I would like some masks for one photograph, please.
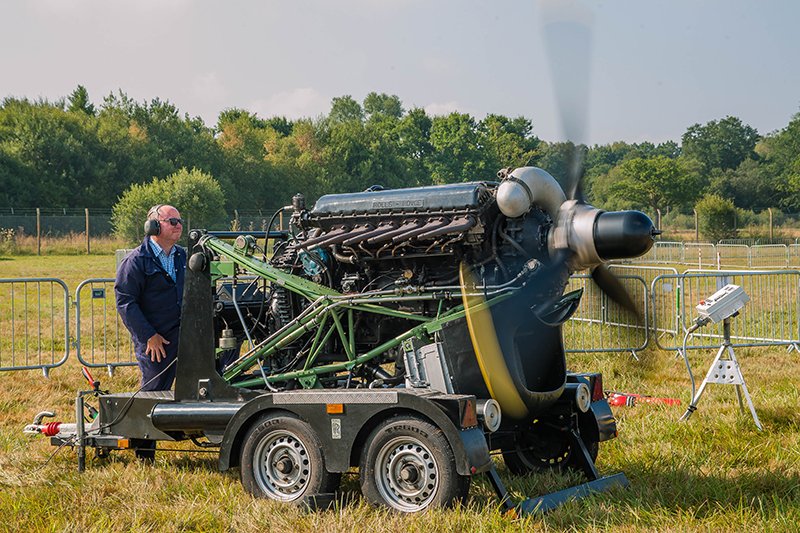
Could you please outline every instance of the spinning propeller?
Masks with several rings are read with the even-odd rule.
[[[561,349],[560,333],[553,335],[546,328],[559,325],[569,317],[578,305],[580,293],[561,294],[572,272],[589,269],[593,280],[608,297],[626,310],[640,318],[637,307],[620,281],[604,264],[608,260],[641,256],[650,249],[658,232],[649,217],[638,211],[606,212],[587,204],[582,185],[584,170],[582,143],[585,139],[588,109],[592,14],[577,1],[549,0],[540,2],[543,25],[542,29],[562,130],[571,147],[563,187],[546,171],[533,167],[518,168],[504,176],[497,190],[497,202],[501,212],[509,219],[524,217],[534,206],[547,213],[553,223],[547,234],[547,257],[541,261],[526,283],[510,298],[488,309],[483,298],[467,295],[475,285],[474,274],[466,264],[461,265],[461,280],[468,327],[481,371],[491,394],[513,418],[524,418],[535,406],[527,395],[529,386],[526,382],[526,365],[535,365],[532,361],[520,362],[520,347],[514,339],[517,335],[550,345],[541,349]],[[542,324],[531,329],[529,324],[537,318]]]

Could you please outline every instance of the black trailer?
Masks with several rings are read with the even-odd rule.
[[[616,427],[599,374],[567,372],[561,326],[577,309],[583,291],[564,292],[571,271],[646,252],[656,232],[648,218],[639,212],[606,213],[576,200],[567,200],[555,180],[541,169],[523,168],[503,176],[503,183],[478,183],[324,196],[310,212],[300,194],[293,199],[290,231],[233,234],[191,231],[174,391],[107,394],[98,388],[77,394],[75,424],[42,423],[43,412],[25,431],[50,436],[54,445],[75,445],[82,471],[87,447],[104,456],[111,450],[137,448],[151,441],[191,441],[200,447],[218,449],[220,470],[239,467],[244,488],[256,496],[314,506],[333,497],[341,474],[358,466],[362,493],[368,501],[408,513],[465,500],[472,475],[487,474],[503,505],[524,512],[545,511],[571,498],[628,483],[623,473],[600,478],[594,462],[601,442],[617,437]],[[492,453],[499,453],[513,476],[544,469],[574,468],[584,473],[588,483],[519,503],[511,502],[493,464]],[[95,395],[100,406],[89,426],[84,423],[85,397]],[[240,357],[218,372],[218,354],[236,348]],[[598,277],[618,300],[625,291],[607,275]],[[247,339],[249,348],[244,354],[237,348]]]
[[[94,389],[80,392],[76,400],[77,424],[44,424],[40,415],[26,431],[48,434],[54,446],[70,445],[77,449],[79,468],[84,469],[87,448],[102,458],[114,450],[136,449],[150,441],[191,441],[202,448],[218,448],[220,471],[238,466],[245,490],[257,496],[315,506],[333,499],[341,474],[359,466],[362,494],[371,502],[408,512],[465,501],[472,475],[487,474],[503,505],[524,512],[546,511],[572,498],[628,483],[623,474],[600,478],[593,461],[598,449],[590,444],[615,436],[615,423],[605,400],[593,401],[583,419],[583,438],[573,431],[567,437],[575,448],[570,464],[584,470],[590,482],[560,492],[516,503],[510,501],[489,453],[502,439],[499,409],[471,395],[442,393],[431,388],[305,389],[274,392],[235,387],[222,378],[215,367],[216,344],[210,269],[187,272],[175,391],[116,393],[101,392],[97,383]],[[576,385],[596,376],[569,374],[564,403],[572,403]],[[99,407],[91,425],[84,424],[85,398],[95,396]],[[524,460],[519,457],[511,468],[524,471]]]

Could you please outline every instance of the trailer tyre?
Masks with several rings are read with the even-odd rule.
[[[283,415],[269,415],[262,418],[251,427],[245,437],[242,449],[240,467],[242,486],[254,496],[286,502],[300,504],[306,496],[333,492],[338,486],[340,475],[329,473],[326,469],[320,440],[309,424],[294,417]]]
[[[366,500],[375,505],[384,506],[403,512],[416,512],[432,507],[449,507],[465,501],[469,490],[470,476],[460,476],[456,469],[454,454],[443,432],[431,423],[414,417],[402,416],[387,420],[374,429],[367,440],[360,459],[360,481],[362,493]]]

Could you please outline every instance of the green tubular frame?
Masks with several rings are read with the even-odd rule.
[[[283,271],[238,249],[214,236],[206,236],[199,242],[203,247],[224,256],[239,268],[289,290],[309,301],[308,307],[290,322],[255,346],[224,370],[223,377],[230,382],[263,360],[308,333],[315,333],[301,370],[241,380],[231,383],[237,387],[252,387],[296,379],[306,388],[319,387],[318,376],[348,371],[371,360],[396,347],[409,338],[430,336],[449,322],[465,316],[463,303],[441,314],[443,300],[456,298],[461,299],[461,294],[443,290],[393,291],[377,291],[359,294],[343,294],[331,288]],[[362,354],[356,354],[355,333],[355,313],[369,313],[403,319],[417,324],[398,336],[385,342]],[[385,305],[402,301],[439,300],[437,316],[432,318],[390,308]],[[325,345],[333,334],[337,334],[347,356],[347,361],[317,366],[313,365]],[[482,306],[492,306],[511,295],[506,293],[487,300]]]

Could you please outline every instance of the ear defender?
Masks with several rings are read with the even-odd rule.
[[[160,208],[164,204],[159,204],[152,207],[148,212],[147,219],[144,224],[144,229],[145,235],[150,236],[156,236],[160,234],[160,222],[156,219],[151,218],[154,214],[157,215]]]

